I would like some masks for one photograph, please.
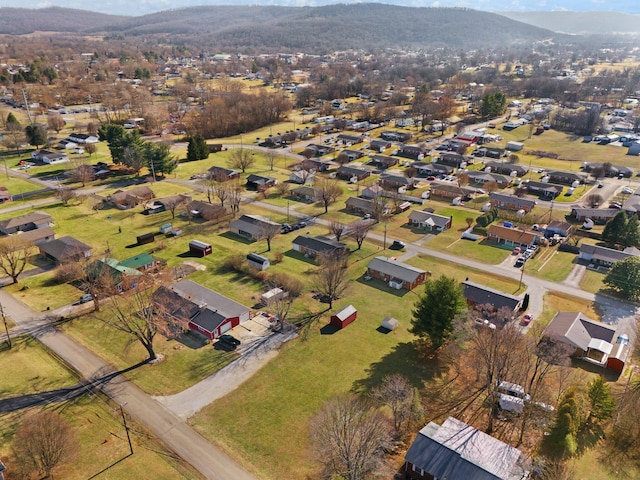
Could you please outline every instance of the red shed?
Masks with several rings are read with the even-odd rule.
[[[197,240],[193,240],[189,242],[189,249],[190,253],[203,257],[212,253],[212,249],[211,245]]]
[[[351,305],[349,305],[332,315],[330,320],[330,324],[339,329],[341,329],[353,322],[357,317],[357,310]]]

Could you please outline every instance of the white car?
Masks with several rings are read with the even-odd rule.
[[[633,194],[634,191],[630,188],[628,187],[624,187],[621,191],[622,194],[629,194],[627,195]]]

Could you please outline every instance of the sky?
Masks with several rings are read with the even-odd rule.
[[[219,0],[213,1],[197,0],[105,0],[98,2],[87,0],[0,0],[0,16],[2,7],[40,8],[52,6],[75,8],[117,15],[136,16],[172,9],[201,5],[274,5],[297,6],[318,6],[337,3],[363,3],[353,0]],[[625,13],[640,14],[640,0],[618,0],[614,2],[603,0],[376,0],[380,3],[385,3],[417,7],[464,7],[481,10],[494,11],[556,11],[560,10],[571,11],[613,10]]]

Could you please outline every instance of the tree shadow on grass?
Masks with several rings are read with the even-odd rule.
[[[256,242],[252,240],[236,234],[230,231],[226,231],[224,232],[219,234],[219,236],[247,245],[254,243]]]
[[[368,280],[364,280],[364,275],[359,277],[356,281],[364,285],[367,285],[382,291],[393,295],[397,297],[403,297],[412,291],[403,288],[397,289],[389,287],[387,283],[375,278],[372,278]]]
[[[416,345],[412,342],[404,342],[395,346],[393,350],[379,360],[378,362],[372,363],[366,371],[368,376],[355,381],[352,387],[352,391],[359,393],[364,393],[381,384],[383,378],[389,375],[398,374],[406,378],[413,387],[422,388],[425,382],[441,376],[448,370],[448,366],[446,362],[437,358],[432,358],[428,360],[420,360],[420,355]]]

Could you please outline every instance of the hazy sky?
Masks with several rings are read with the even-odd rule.
[[[86,0],[0,0],[0,7],[10,7],[39,8],[53,6],[75,8],[119,15],[137,16],[164,10],[200,5],[219,5],[224,4],[233,5],[246,4],[257,5],[317,6],[335,3],[360,3],[353,0],[225,0],[217,1],[195,0],[104,0],[99,2]],[[480,10],[501,11],[525,11],[568,10],[572,11],[613,10],[627,13],[640,14],[640,0],[618,0],[614,3],[603,0],[383,0],[378,2],[410,6],[466,7]]]

